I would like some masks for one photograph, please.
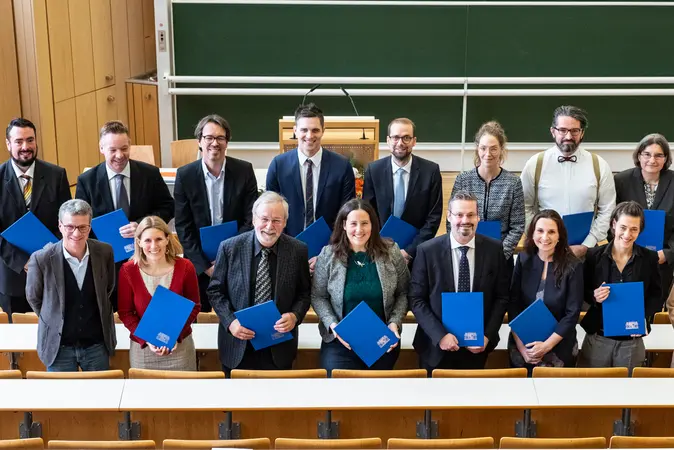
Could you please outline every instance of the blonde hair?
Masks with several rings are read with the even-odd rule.
[[[490,121],[483,124],[479,129],[475,136],[475,143],[474,164],[477,168],[480,164],[480,160],[478,152],[479,142],[484,135],[490,135],[496,138],[499,143],[500,150],[499,164],[501,165],[505,162],[507,155],[506,144],[507,146],[507,138],[504,130],[500,123],[496,121]]]
[[[147,259],[141,247],[141,237],[144,232],[149,229],[156,229],[164,233],[167,239],[166,258],[169,263],[174,263],[178,254],[183,253],[183,248],[176,235],[172,234],[166,222],[158,216],[148,216],[141,221],[136,229],[134,240],[135,253],[130,259],[140,266],[147,266]]]

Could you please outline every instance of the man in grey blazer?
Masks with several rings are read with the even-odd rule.
[[[114,287],[115,269],[112,247],[107,244],[88,238],[91,229],[92,207],[83,200],[76,199],[65,202],[59,209],[59,226],[63,239],[32,254],[28,263],[26,297],[31,307],[39,317],[37,353],[48,371],[59,372],[109,370],[109,356],[114,354],[116,340],[112,307],[110,296]]]
[[[219,248],[212,277],[208,289],[209,300],[220,321],[218,341],[221,362],[226,373],[233,369],[266,370],[291,369],[297,352],[298,340],[297,326],[303,319],[309,307],[311,286],[308,259],[308,250],[305,244],[283,233],[288,217],[288,204],[283,197],[268,190],[255,201],[252,212],[254,230],[241,234],[222,243]],[[275,324],[275,330],[283,333],[292,332],[293,339],[256,351],[249,341],[256,335],[253,331],[241,325],[234,312],[270,300],[274,301],[282,316]]]

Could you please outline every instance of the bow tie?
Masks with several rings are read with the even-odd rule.
[[[566,157],[562,156],[558,156],[558,159],[557,159],[559,163],[570,162],[577,162],[577,158],[576,154],[571,156]]]

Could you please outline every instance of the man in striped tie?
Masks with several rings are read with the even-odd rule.
[[[0,165],[0,179],[2,183],[0,190],[0,232],[2,232],[30,210],[58,239],[61,235],[58,228],[58,210],[63,202],[72,199],[65,169],[38,159],[38,148],[35,124],[25,118],[16,118],[10,122],[6,130],[6,144],[9,154],[9,160]],[[12,312],[23,313],[32,311],[25,297],[26,277],[26,266],[30,255],[11,244],[0,236],[0,307],[11,317]]]

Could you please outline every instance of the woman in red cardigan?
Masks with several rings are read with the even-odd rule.
[[[121,267],[118,282],[118,306],[119,317],[131,334],[130,367],[134,368],[164,370],[197,370],[195,346],[191,334],[191,325],[195,320],[200,309],[199,289],[197,275],[193,265],[189,260],[176,256],[182,252],[182,247],[177,238],[170,231],[166,223],[158,216],[150,216],[143,219],[138,226],[135,233],[135,252],[133,257]],[[160,285],[196,303],[193,310],[173,349],[165,347],[156,347],[135,336],[134,333],[156,289]]]

